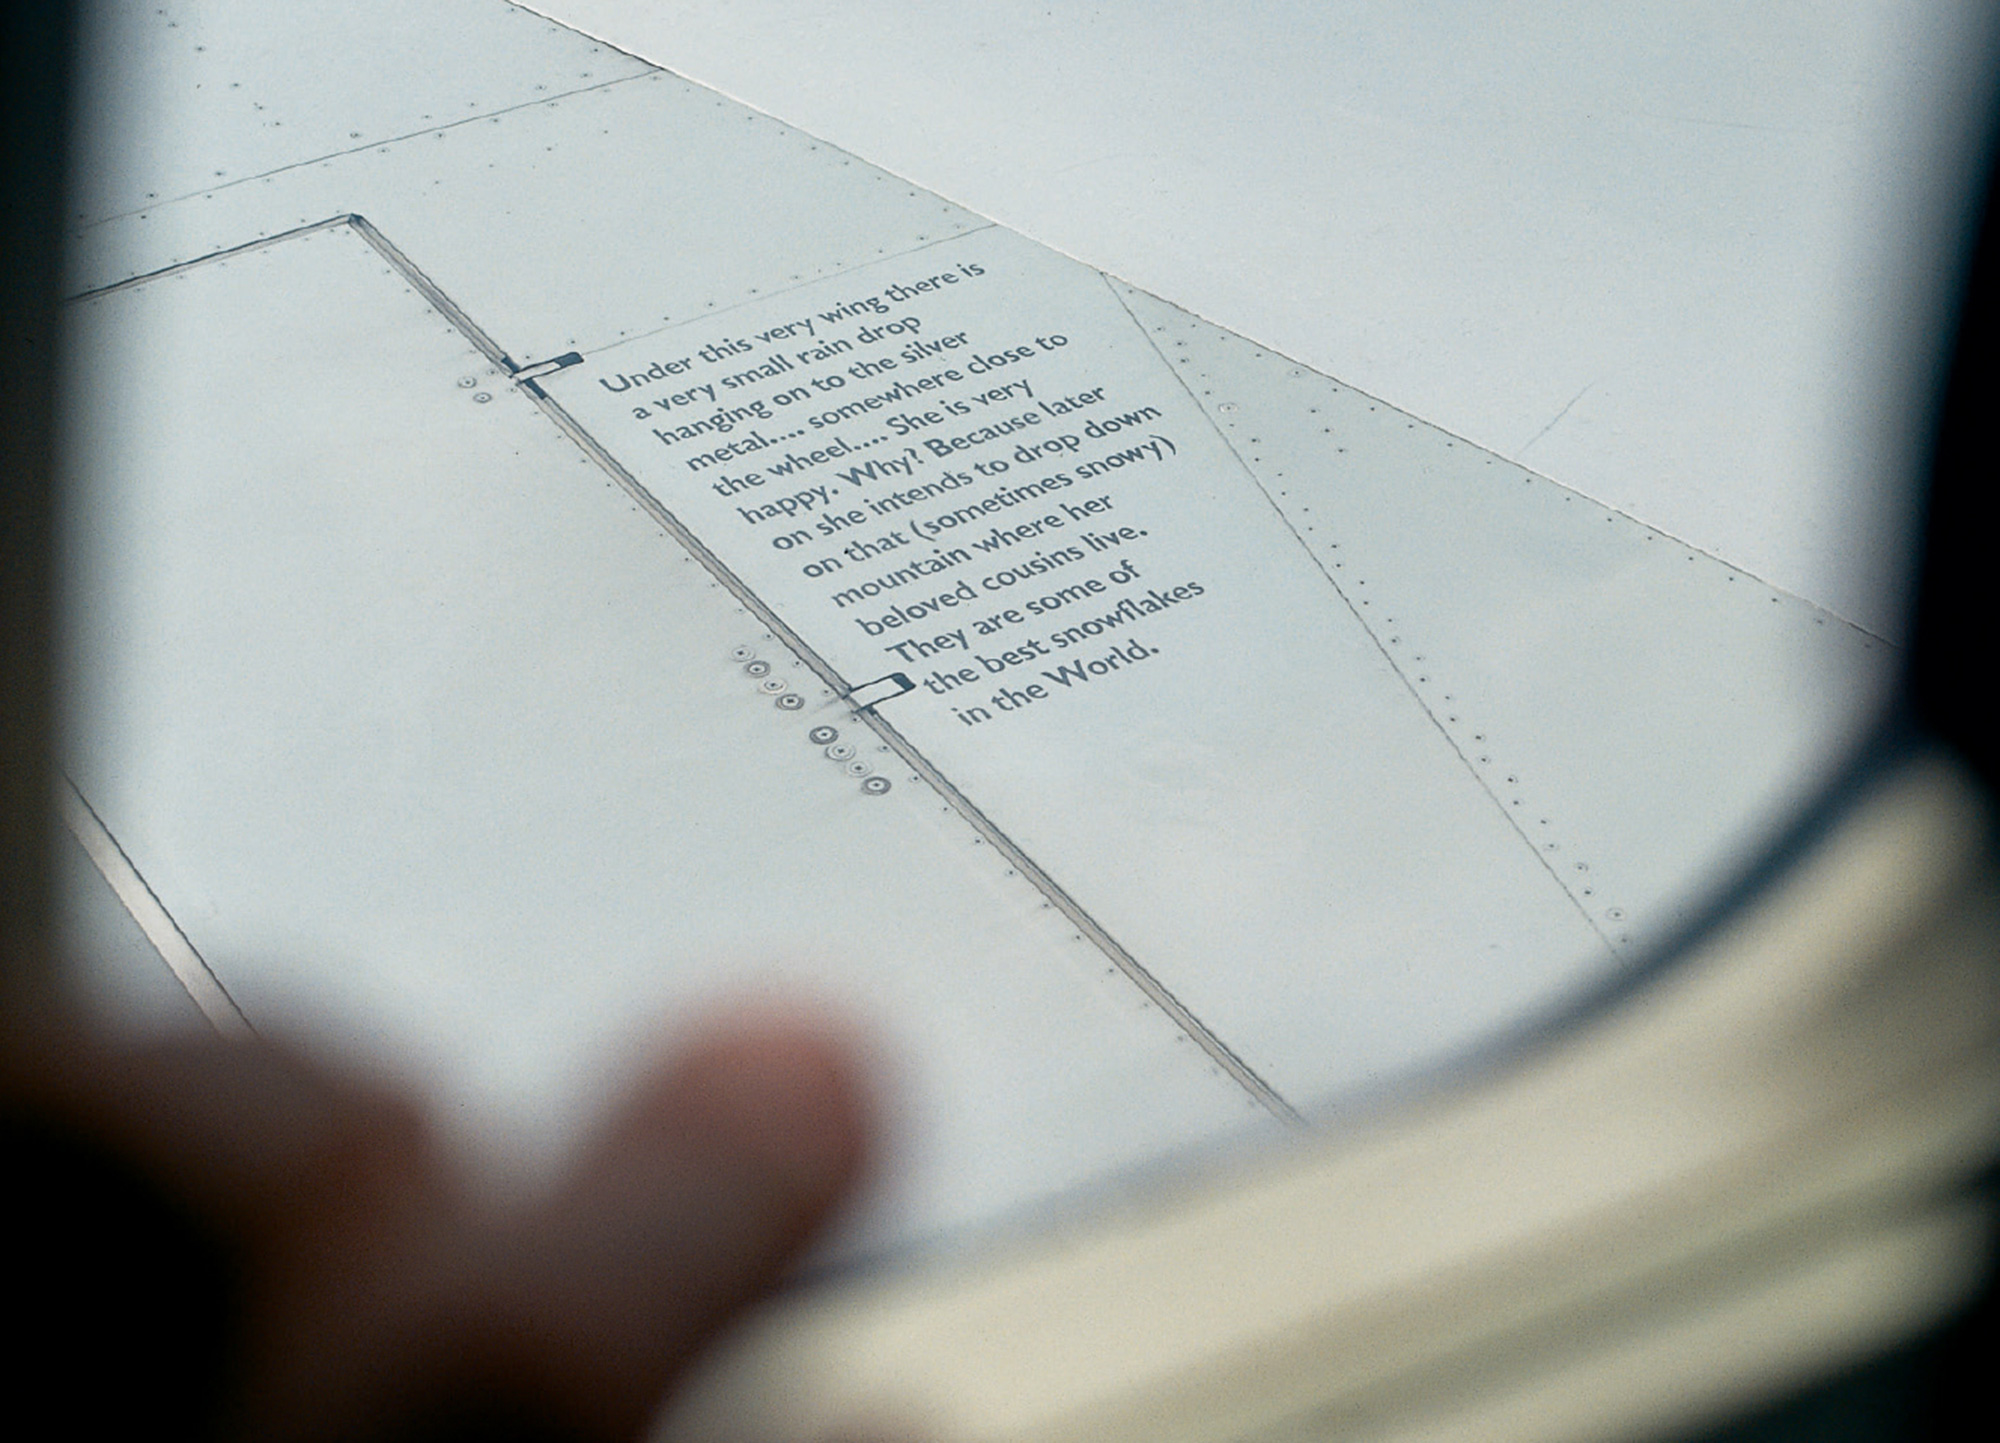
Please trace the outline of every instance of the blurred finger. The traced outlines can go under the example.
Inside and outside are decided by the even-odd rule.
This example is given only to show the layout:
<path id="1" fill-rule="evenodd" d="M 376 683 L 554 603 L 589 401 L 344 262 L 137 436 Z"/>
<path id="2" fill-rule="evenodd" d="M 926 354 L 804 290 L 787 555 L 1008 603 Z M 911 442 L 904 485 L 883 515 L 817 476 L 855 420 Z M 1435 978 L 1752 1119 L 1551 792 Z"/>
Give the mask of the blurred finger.
<path id="1" fill-rule="evenodd" d="M 507 1240 L 515 1257 L 492 1275 L 503 1280 L 488 1324 L 509 1335 L 493 1340 L 555 1412 L 599 1437 L 636 1436 L 688 1359 L 731 1315 L 772 1287 L 849 1188 L 864 1160 L 867 1110 L 850 1049 L 818 1025 L 772 1016 L 743 1019 L 714 1030 L 647 1080 L 585 1156 L 567 1188 Z"/>

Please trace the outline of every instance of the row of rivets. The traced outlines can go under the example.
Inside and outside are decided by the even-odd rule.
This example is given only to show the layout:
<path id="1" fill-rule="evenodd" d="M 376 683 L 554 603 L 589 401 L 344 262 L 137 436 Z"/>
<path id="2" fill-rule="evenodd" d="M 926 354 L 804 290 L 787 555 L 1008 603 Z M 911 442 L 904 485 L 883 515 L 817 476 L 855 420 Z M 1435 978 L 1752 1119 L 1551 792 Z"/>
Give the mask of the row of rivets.
<path id="1" fill-rule="evenodd" d="M 807 729 L 807 740 L 821 748 L 828 759 L 841 765 L 846 774 L 862 781 L 862 791 L 870 795 L 883 795 L 892 789 L 888 778 L 873 775 L 873 766 L 858 758 L 855 745 L 840 741 L 837 728 L 823 723 Z M 745 674 L 757 680 L 761 692 L 774 696 L 777 707 L 790 711 L 803 709 L 804 697 L 791 691 L 783 679 L 772 675 L 772 663 L 758 658 L 753 647 L 740 644 L 731 650 L 730 659 L 742 665 Z"/>
<path id="2" fill-rule="evenodd" d="M 856 747 L 851 743 L 841 741 L 839 731 L 831 725 L 821 724 L 808 729 L 807 740 L 814 745 L 821 747 L 823 755 L 831 761 L 840 764 L 847 775 L 861 780 L 864 793 L 871 795 L 882 795 L 891 790 L 891 782 L 885 777 L 874 775 L 872 765 L 858 758 Z"/>
<path id="3" fill-rule="evenodd" d="M 744 673 L 758 680 L 760 692 L 773 697 L 778 708 L 789 711 L 804 709 L 804 697 L 790 691 L 786 680 L 771 675 L 772 667 L 768 661 L 758 659 L 754 649 L 746 645 L 740 645 L 730 650 L 731 659 L 743 664 Z"/>

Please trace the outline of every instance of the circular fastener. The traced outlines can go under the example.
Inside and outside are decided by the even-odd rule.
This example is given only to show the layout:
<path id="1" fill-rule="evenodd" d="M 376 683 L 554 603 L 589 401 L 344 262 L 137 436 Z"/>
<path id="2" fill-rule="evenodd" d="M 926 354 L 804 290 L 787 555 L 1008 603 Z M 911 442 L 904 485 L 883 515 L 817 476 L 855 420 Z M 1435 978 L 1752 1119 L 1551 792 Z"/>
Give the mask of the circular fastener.
<path id="1" fill-rule="evenodd" d="M 731 649 L 730 654 L 731 659 L 740 663 L 750 662 L 756 659 L 756 651 L 748 645 L 739 645 Z"/>
<path id="2" fill-rule="evenodd" d="M 1607 910 L 1607 918 L 1613 921 L 1622 921 L 1626 915 L 1622 908 L 1613 907 Z"/>
<path id="3" fill-rule="evenodd" d="M 891 790 L 891 783 L 888 778 L 879 776 L 871 776 L 862 781 L 861 790 L 867 795 L 880 795 L 885 794 Z"/>
<path id="4" fill-rule="evenodd" d="M 859 760 L 847 762 L 845 770 L 848 775 L 859 778 L 868 776 L 872 773 L 873 769 L 869 763 Z"/>
<path id="5" fill-rule="evenodd" d="M 795 693 L 788 692 L 776 698 L 776 704 L 780 709 L 791 711 L 802 709 L 805 703 L 803 697 Z"/>
<path id="6" fill-rule="evenodd" d="M 492 401 L 492 395 L 487 392 L 482 391 L 475 392 L 472 398 L 476 403 L 486 403 Z"/>
<path id="7" fill-rule="evenodd" d="M 839 733 L 836 728 L 823 724 L 815 726 L 808 731 L 807 735 L 809 741 L 817 745 L 829 745 L 838 740 Z"/>
<path id="8" fill-rule="evenodd" d="M 465 389 L 472 389 L 477 386 L 478 382 L 477 377 L 468 375 L 460 377 L 457 383 L 460 388 Z"/>
<path id="9" fill-rule="evenodd" d="M 759 660 L 754 660 L 745 665 L 744 670 L 748 675 L 759 678 L 767 676 L 771 670 L 770 662 Z"/>
<path id="10" fill-rule="evenodd" d="M 783 679 L 775 677 L 769 677 L 760 682 L 760 690 L 768 694 L 775 695 L 787 691 L 787 684 Z"/>
<path id="11" fill-rule="evenodd" d="M 825 747 L 825 755 L 832 760 L 842 762 L 852 759 L 857 752 L 851 743 L 836 743 Z"/>

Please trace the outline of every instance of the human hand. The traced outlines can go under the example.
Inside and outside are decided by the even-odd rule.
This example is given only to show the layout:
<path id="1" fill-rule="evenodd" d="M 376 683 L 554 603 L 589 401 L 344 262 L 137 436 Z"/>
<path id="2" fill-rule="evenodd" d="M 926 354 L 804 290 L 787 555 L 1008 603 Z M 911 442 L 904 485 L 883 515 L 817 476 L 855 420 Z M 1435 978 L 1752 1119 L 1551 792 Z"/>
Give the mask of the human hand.
<path id="1" fill-rule="evenodd" d="M 753 1015 L 709 1023 L 677 1057 L 646 1076 L 546 1200 L 510 1210 L 477 1201 L 404 1097 L 268 1044 L 203 1039 L 127 1048 L 43 1035 L 0 1061 L 14 1171 L 11 1238 L 31 1241 L 46 1272 L 28 1296 L 15 1291 L 16 1315 L 40 1315 L 34 1346 L 12 1360 L 31 1391 L 87 1359 L 99 1386 L 58 1402 L 65 1432 L 110 1436 L 121 1397 L 145 1434 L 273 1439 L 496 1437 L 636 1438 L 682 1370 L 723 1324 L 774 1285 L 855 1179 L 865 1150 L 866 1110 L 849 1051 L 796 1019 Z"/>

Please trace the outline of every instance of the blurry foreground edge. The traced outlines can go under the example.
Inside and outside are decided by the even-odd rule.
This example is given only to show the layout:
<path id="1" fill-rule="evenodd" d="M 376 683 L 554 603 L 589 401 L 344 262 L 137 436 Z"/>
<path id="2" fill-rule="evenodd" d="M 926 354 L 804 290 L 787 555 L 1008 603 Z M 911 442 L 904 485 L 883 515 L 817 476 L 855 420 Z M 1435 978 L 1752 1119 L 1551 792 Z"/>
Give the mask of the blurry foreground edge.
<path id="1" fill-rule="evenodd" d="M 56 319 L 75 6 L 53 0 L 18 0 L 0 11 L 5 56 L 0 58 L 0 169 L 0 330 L 12 363 L 0 396 L 0 1139 L 7 1182 L 0 1211 L 9 1247 L 4 1277 L 11 1311 L 24 1325 L 3 1373 L 17 1418 L 53 1407 L 64 1431 L 122 1424 L 160 1438 L 208 1436 L 223 1385 L 228 1279 L 220 1252 L 130 1164 L 43 1117 L 26 1095 L 16 1095 L 12 1063 L 18 1043 L 50 1025 L 58 992 L 52 964 L 53 680 L 52 497 Z"/>
<path id="2" fill-rule="evenodd" d="M 0 330 L 11 361 L 6 385 L 0 387 L 0 508 L 0 750 L 0 981 L 10 1020 L 26 989 L 37 988 L 49 940 L 52 800 L 52 480 L 55 327 L 62 185 L 73 27 L 72 5 L 43 2 L 9 5 L 0 21 L 5 31 L 4 83 L 0 85 L 5 196 L 0 212 Z"/>
<path id="3" fill-rule="evenodd" d="M 1543 1055 L 1383 1126 L 1222 1186 L 1098 1223 L 974 1269 L 866 1279 L 782 1302 L 725 1355 L 667 1424 L 675 1437 L 788 1439 L 920 1434 L 942 1438 L 1601 1438 L 1685 1433 L 1921 1337 L 1970 1295 L 1985 1269 L 1990 1213 L 1966 1185 L 1990 1164 L 1996 1116 L 1993 875 L 1983 802 L 1953 762 L 1888 740 L 1900 753 L 1786 875 L 1653 986 Z M 48 928 L 49 502 L 53 315 L 70 5 L 8 7 L 4 316 L 15 366 L 5 391 L 4 854 L 0 912 L 10 1027 L 39 994 Z M 1939 425 L 1910 690 L 1914 714 L 1992 788 L 2000 779 L 1991 701 L 1978 685 L 1996 633 L 1977 428 L 1990 399 L 1991 199 Z M 1921 1437 L 1948 1419 L 1943 1400 L 1993 1409 L 1974 1375 L 1991 1350 L 1988 1302 L 1938 1344 L 1807 1394 L 1729 1437 Z M 10 1130 L 9 1146 L 30 1195 L 51 1180 Z M 93 1237 L 22 1239 L 15 1245 L 90 1252 Z M 114 1376 L 125 1364 L 99 1348 L 90 1363 Z"/>

